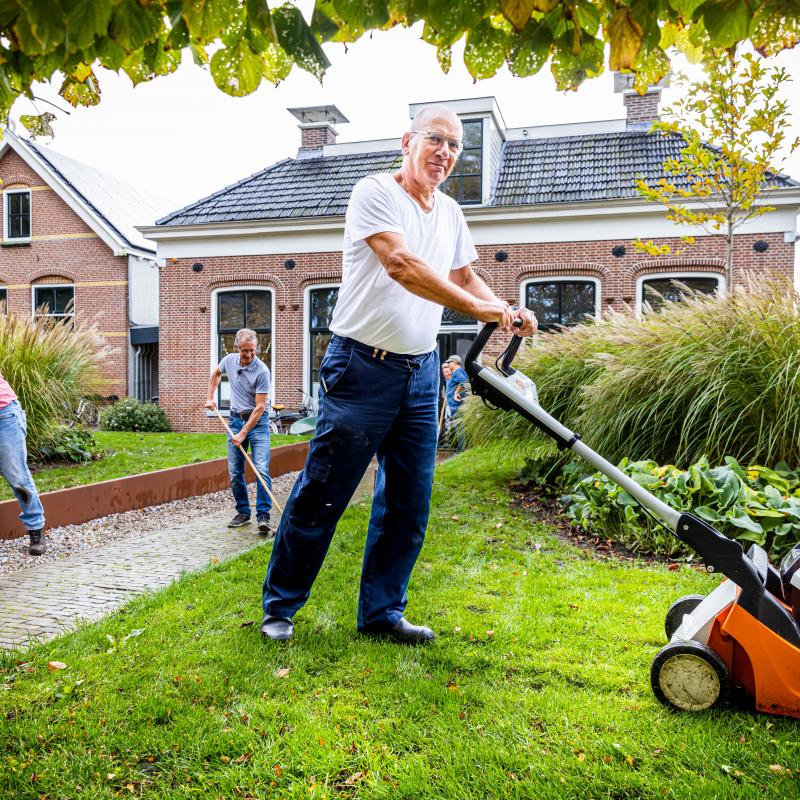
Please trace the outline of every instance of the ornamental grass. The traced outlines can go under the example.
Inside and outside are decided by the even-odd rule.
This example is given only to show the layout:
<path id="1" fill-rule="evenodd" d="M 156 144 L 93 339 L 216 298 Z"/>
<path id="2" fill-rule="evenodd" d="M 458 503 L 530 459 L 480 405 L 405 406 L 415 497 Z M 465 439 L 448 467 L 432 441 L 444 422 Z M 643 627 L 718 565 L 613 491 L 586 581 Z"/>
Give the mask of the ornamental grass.
<path id="1" fill-rule="evenodd" d="M 26 316 L 10 314 L 0 316 L 0 371 L 18 396 L 20 404 L 27 414 L 27 443 L 30 453 L 36 456 L 40 454 L 39 447 L 48 432 L 59 422 L 73 419 L 80 398 L 100 394 L 104 386 L 99 367 L 110 351 L 96 327 L 69 322 L 54 322 L 47 318 L 34 319 Z"/>
<path id="2" fill-rule="evenodd" d="M 745 463 L 776 464 L 782 461 L 793 466 L 800 465 L 800 296 L 787 280 L 750 280 L 730 294 L 709 296 L 689 293 L 679 302 L 668 303 L 659 311 L 646 310 L 639 320 L 632 314 L 613 312 L 598 323 L 587 323 L 534 337 L 529 346 L 521 349 L 516 365 L 537 383 L 542 406 L 578 434 L 594 449 L 611 461 L 649 459 L 661 464 L 691 464 L 706 456 L 711 463 L 722 463 L 726 455 Z M 473 397 L 466 414 L 471 440 L 505 439 L 509 448 L 524 452 L 541 450 L 545 437 L 517 414 L 491 412 Z"/>

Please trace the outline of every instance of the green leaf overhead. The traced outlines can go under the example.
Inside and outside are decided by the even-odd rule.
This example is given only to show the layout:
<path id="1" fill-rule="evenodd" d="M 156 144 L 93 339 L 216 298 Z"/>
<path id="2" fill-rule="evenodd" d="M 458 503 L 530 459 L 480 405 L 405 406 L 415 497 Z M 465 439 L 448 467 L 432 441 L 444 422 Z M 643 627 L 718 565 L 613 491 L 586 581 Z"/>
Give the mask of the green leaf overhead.
<path id="1" fill-rule="evenodd" d="M 261 78 L 275 83 L 286 77 L 295 65 L 321 79 L 330 63 L 321 43 L 351 43 L 374 31 L 423 22 L 423 39 L 436 49 L 441 70 L 449 70 L 455 43 L 465 41 L 464 62 L 476 81 L 491 76 L 506 64 L 515 76 L 533 75 L 549 64 L 558 88 L 575 88 L 607 67 L 634 73 L 634 87 L 641 92 L 669 70 L 669 55 L 676 47 L 693 59 L 748 41 L 762 54 L 770 55 L 800 43 L 800 0 L 790 0 L 475 0 L 315 0 L 298 8 L 297 1 L 253 0 L 0 0 L 0 116 L 5 115 L 18 97 L 28 93 L 35 82 L 49 80 L 58 72 L 68 76 L 77 64 L 96 64 L 125 72 L 138 83 L 175 70 L 182 50 L 189 48 L 196 64 L 206 68 L 214 55 L 212 77 L 221 90 L 237 95 Z M 100 94 L 70 83 L 66 90 L 73 101 L 95 103 Z"/>
<path id="2" fill-rule="evenodd" d="M 468 34 L 464 57 L 465 63 L 471 74 L 475 80 L 485 79 L 494 75 L 498 71 L 505 61 L 505 51 L 507 44 L 507 37 L 504 32 L 495 28 L 486 20 L 482 20 L 480 24 Z"/>
<path id="3" fill-rule="evenodd" d="M 728 48 L 747 37 L 749 27 L 750 13 L 746 0 L 709 0 L 696 10 L 696 15 L 702 16 L 706 30 L 713 45 L 718 48 Z"/>
<path id="4" fill-rule="evenodd" d="M 233 22 L 237 9 L 237 0 L 187 0 L 184 4 L 184 10 L 183 15 L 191 37 L 202 43 L 207 43 L 222 35 Z"/>
<path id="5" fill-rule="evenodd" d="M 46 54 L 56 49 L 63 39 L 65 22 L 64 12 L 60 0 L 52 0 L 48 3 L 37 2 L 37 0 L 19 0 L 20 13 L 17 19 L 15 30 L 25 53 L 31 55 Z"/>
<path id="6" fill-rule="evenodd" d="M 227 93 L 236 96 L 243 96 L 251 93 L 257 89 L 263 77 L 263 62 L 250 48 L 244 40 L 240 40 L 237 44 L 232 47 L 220 49 L 211 57 L 210 68 L 216 84 Z"/>
<path id="7" fill-rule="evenodd" d="M 330 63 L 310 28 L 297 8 L 287 3 L 273 10 L 272 14 L 278 41 L 283 50 L 292 56 L 295 62 L 305 70 L 316 76 L 320 80 Z"/>
<path id="8" fill-rule="evenodd" d="M 97 0 L 73 0 L 66 8 L 66 24 L 70 39 L 78 49 L 84 49 L 89 47 L 97 37 L 105 37 L 111 17 L 112 7 L 111 2 L 97 2 Z"/>

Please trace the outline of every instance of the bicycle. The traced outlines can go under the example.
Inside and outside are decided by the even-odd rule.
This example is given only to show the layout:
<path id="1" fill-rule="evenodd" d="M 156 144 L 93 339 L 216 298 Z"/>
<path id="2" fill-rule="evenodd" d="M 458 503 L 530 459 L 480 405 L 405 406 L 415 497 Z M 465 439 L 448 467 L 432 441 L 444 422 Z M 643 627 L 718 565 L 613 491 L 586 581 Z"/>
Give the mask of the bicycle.
<path id="1" fill-rule="evenodd" d="M 96 404 L 90 398 L 81 397 L 75 410 L 65 404 L 67 409 L 67 413 L 65 417 L 64 424 L 68 427 L 82 426 L 83 427 L 96 427 L 99 422 L 99 410 Z"/>
<path id="2" fill-rule="evenodd" d="M 302 389 L 298 389 L 303 398 L 300 408 L 292 410 L 286 410 L 286 406 L 279 404 L 274 404 L 270 419 L 270 427 L 273 432 L 278 433 L 288 433 L 292 425 L 301 420 L 317 416 L 318 401 Z"/>

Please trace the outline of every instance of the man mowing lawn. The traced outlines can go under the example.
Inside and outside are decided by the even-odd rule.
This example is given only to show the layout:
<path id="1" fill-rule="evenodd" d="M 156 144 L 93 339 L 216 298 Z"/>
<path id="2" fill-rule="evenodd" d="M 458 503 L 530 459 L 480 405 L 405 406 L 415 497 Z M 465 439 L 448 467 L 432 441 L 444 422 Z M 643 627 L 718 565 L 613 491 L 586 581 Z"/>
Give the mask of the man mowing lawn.
<path id="1" fill-rule="evenodd" d="M 233 436 L 228 435 L 228 467 L 236 513 L 227 527 L 239 527 L 250 523 L 251 512 L 245 477 L 245 457 L 240 447 L 246 449 L 249 445 L 254 465 L 271 491 L 272 486 L 269 469 L 270 434 L 268 416 L 265 412 L 270 388 L 270 370 L 256 355 L 257 333 L 245 327 L 236 333 L 234 341 L 236 352 L 225 355 L 217 367 L 213 369 L 210 378 L 205 409 L 216 409 L 216 392 L 223 374 L 227 375 L 230 387 L 230 413 L 229 426 Z M 256 511 L 259 533 L 271 533 L 270 516 L 272 501 L 266 489 L 257 480 Z"/>
<path id="2" fill-rule="evenodd" d="M 428 518 L 437 438 L 437 400 L 439 369 L 436 340 L 444 305 L 485 322 L 496 321 L 509 333 L 516 315 L 507 303 L 497 298 L 468 265 L 478 257 L 459 205 L 436 189 L 450 174 L 463 147 L 461 121 L 444 105 L 422 109 L 402 138 L 403 163 L 398 173 L 365 177 L 355 186 L 347 209 L 343 253 L 343 277 L 331 325 L 332 339 L 320 368 L 319 418 L 304 469 L 293 488 L 281 519 L 263 587 L 262 635 L 273 640 L 288 640 L 294 631 L 293 616 L 306 602 L 330 544 L 336 526 L 370 461 L 377 453 L 378 471 L 362 568 L 357 625 L 359 633 L 387 637 L 404 644 L 425 643 L 435 638 L 430 627 L 411 625 L 404 616 L 408 580 L 423 543 Z M 530 313 L 522 310 L 521 336 L 533 333 L 537 324 Z"/>

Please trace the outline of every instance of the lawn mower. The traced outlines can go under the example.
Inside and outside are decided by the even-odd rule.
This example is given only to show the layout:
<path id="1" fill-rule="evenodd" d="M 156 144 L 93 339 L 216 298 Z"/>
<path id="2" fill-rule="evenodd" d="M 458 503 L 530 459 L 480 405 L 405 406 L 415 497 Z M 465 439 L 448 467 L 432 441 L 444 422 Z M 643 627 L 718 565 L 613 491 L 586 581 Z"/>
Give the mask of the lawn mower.
<path id="1" fill-rule="evenodd" d="M 779 569 L 770 565 L 766 552 L 754 543 L 745 554 L 740 544 L 724 535 L 695 515 L 674 510 L 587 446 L 578 435 L 566 428 L 540 406 L 534 382 L 511 366 L 523 338 L 515 336 L 496 362 L 497 372 L 479 363 L 481 353 L 498 324 L 491 323 L 484 325 L 465 358 L 473 392 L 491 407 L 518 412 L 556 442 L 560 450 L 570 449 L 629 493 L 651 516 L 697 552 L 709 572 L 720 572 L 726 579 L 707 596 L 691 595 L 676 600 L 666 613 L 665 627 L 668 643 L 655 655 L 650 672 L 651 686 L 659 701 L 681 711 L 700 711 L 723 703 L 735 689 L 753 700 L 758 711 L 800 718 L 800 544 L 783 559 Z"/>

